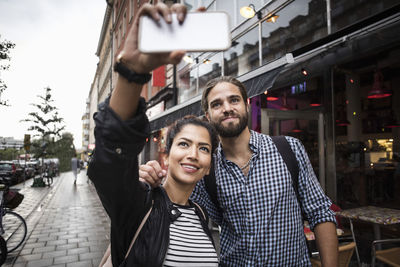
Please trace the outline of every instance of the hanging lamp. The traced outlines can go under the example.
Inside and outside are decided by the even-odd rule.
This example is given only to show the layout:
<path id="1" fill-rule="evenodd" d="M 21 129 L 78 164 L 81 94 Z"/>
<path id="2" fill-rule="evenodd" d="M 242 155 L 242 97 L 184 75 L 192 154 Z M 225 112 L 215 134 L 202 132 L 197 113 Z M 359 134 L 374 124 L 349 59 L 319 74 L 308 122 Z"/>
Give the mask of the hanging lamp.
<path id="1" fill-rule="evenodd" d="M 367 98 L 370 99 L 379 99 L 388 97 L 392 95 L 392 91 L 386 88 L 384 84 L 384 78 L 382 73 L 380 70 L 376 70 L 374 74 L 374 81 L 372 89 L 368 92 L 368 94 Z"/>

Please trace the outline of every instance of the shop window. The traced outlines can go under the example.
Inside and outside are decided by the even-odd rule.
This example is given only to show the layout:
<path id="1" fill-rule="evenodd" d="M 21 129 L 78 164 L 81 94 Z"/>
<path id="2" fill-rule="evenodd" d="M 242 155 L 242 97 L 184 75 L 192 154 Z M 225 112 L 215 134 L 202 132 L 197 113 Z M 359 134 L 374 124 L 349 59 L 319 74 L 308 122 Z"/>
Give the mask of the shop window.
<path id="1" fill-rule="evenodd" d="M 346 124 L 338 125 L 337 120 L 335 129 L 336 139 L 336 163 L 337 197 L 340 206 L 347 208 L 370 205 L 386 207 L 400 208 L 400 199 L 397 192 L 400 188 L 400 166 L 399 162 L 400 148 L 400 126 L 398 122 L 400 110 L 398 104 L 400 93 L 397 89 L 399 70 L 392 66 L 381 70 L 384 78 L 381 85 L 392 93 L 380 98 L 368 98 L 372 91 L 377 89 L 374 78 L 375 71 L 366 71 L 359 73 L 335 74 L 335 107 L 337 119 L 345 120 Z"/>

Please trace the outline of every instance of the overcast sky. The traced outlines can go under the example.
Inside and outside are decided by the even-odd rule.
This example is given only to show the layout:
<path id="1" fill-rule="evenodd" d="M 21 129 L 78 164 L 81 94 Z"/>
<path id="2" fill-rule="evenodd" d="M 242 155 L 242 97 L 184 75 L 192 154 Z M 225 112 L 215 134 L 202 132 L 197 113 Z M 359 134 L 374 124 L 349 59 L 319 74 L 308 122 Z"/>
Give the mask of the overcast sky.
<path id="1" fill-rule="evenodd" d="M 88 95 L 94 76 L 98 59 L 95 55 L 106 6 L 106 0 L 0 0 L 0 30 L 1 40 L 5 39 L 17 44 L 11 53 L 10 70 L 1 72 L 1 77 L 9 87 L 1 97 L 2 100 L 8 99 L 11 107 L 0 106 L 0 136 L 22 139 L 29 125 L 18 121 L 26 118 L 29 111 L 34 110 L 30 103 L 38 103 L 37 95 L 44 93 L 43 88 L 48 86 L 53 89 L 52 94 L 60 115 L 65 120 L 66 130 L 74 135 L 76 148 L 80 148 L 82 143 L 82 123 L 81 118 L 85 111 L 85 101 Z"/>

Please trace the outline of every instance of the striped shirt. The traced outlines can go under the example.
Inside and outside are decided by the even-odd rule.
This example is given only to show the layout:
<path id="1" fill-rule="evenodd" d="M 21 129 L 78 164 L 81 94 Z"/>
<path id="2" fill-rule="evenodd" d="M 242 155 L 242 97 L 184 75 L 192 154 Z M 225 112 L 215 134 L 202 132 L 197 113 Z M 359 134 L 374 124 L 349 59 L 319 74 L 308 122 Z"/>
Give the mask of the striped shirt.
<path id="1" fill-rule="evenodd" d="M 199 218 L 195 212 L 194 207 L 174 204 L 174 206 L 182 213 L 174 222 L 170 224 L 170 241 L 167 253 L 164 262 L 164 266 L 188 266 L 186 267 L 195 266 L 197 267 L 202 266 L 211 266 L 215 267 L 218 266 L 218 259 L 215 248 L 208 236 L 203 229 Z"/>

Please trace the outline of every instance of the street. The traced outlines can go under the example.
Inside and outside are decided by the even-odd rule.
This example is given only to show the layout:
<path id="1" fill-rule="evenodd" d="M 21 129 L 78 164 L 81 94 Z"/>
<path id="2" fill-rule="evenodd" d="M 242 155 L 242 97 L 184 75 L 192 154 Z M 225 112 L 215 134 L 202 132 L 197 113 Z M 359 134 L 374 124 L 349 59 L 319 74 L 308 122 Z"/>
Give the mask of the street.
<path id="1" fill-rule="evenodd" d="M 100 261 L 109 242 L 109 220 L 97 196 L 94 186 L 87 182 L 86 171 L 81 171 L 75 186 L 72 172 L 63 173 L 58 177 L 54 178 L 54 183 L 49 187 L 31 187 L 32 179 L 16 186 L 25 197 L 22 203 L 14 210 L 26 219 L 28 229 L 27 237 L 22 247 L 11 253 L 3 266 L 9 267 L 13 266 L 17 267 L 62 266 L 66 267 L 79 266 L 98 266 Z"/>

